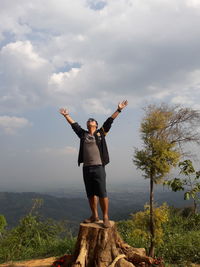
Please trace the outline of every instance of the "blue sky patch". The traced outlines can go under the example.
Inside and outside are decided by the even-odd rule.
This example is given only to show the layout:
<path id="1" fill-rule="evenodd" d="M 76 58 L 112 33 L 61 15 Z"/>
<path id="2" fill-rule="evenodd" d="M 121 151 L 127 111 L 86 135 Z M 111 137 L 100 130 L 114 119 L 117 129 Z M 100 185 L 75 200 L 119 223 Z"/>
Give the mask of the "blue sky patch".
<path id="1" fill-rule="evenodd" d="M 90 0 L 89 2 L 88 0 L 89 7 L 94 10 L 99 10 L 103 9 L 106 5 L 106 2 L 104 1 L 98 1 Z"/>
<path id="2" fill-rule="evenodd" d="M 81 68 L 82 64 L 78 62 L 67 62 L 62 66 L 63 67 L 57 68 L 56 73 L 64 72 L 68 72 L 73 68 Z"/>

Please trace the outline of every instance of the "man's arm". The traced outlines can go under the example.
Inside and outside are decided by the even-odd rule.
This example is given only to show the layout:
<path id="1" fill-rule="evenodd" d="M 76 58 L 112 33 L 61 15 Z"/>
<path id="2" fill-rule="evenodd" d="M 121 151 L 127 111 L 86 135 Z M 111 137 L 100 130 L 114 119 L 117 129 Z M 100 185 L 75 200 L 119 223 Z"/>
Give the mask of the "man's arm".
<path id="1" fill-rule="evenodd" d="M 111 118 L 115 119 L 119 114 L 122 110 L 124 108 L 128 105 L 128 101 L 127 100 L 123 100 L 121 103 L 119 102 L 117 110 L 111 115 Z"/>
<path id="2" fill-rule="evenodd" d="M 106 135 L 109 131 L 113 122 L 114 119 L 118 116 L 122 109 L 126 107 L 128 105 L 128 101 L 126 100 L 122 101 L 122 102 L 118 104 L 118 107 L 116 111 L 105 121 L 103 125 L 100 129 L 100 132 L 101 130 L 104 135 Z"/>
<path id="3" fill-rule="evenodd" d="M 69 114 L 69 110 L 67 109 L 61 108 L 59 111 L 61 115 L 63 115 L 69 124 L 72 124 L 76 122 L 71 118 Z"/>
<path id="4" fill-rule="evenodd" d="M 67 109 L 62 108 L 59 110 L 60 114 L 62 114 L 64 116 L 67 121 L 71 126 L 74 131 L 78 136 L 80 138 L 82 137 L 85 132 L 85 130 L 81 128 L 81 127 L 78 123 L 73 120 L 69 114 L 69 110 Z"/>

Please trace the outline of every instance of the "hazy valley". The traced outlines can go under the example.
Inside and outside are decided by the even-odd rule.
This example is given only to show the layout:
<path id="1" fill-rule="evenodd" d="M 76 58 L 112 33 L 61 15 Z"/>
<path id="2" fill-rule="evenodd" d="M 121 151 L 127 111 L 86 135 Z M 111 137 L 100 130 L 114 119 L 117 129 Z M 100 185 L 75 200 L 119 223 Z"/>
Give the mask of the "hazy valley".
<path id="1" fill-rule="evenodd" d="M 52 218 L 56 220 L 67 220 L 70 228 L 74 230 L 77 229 L 79 222 L 90 215 L 87 199 L 83 190 L 76 188 L 77 189 L 59 190 L 52 192 L 45 193 L 25 192 L 20 193 L 12 192 L 0 192 L 0 214 L 3 214 L 6 218 L 9 228 L 15 226 L 22 217 L 28 213 L 29 213 L 33 204 L 33 199 L 43 199 L 43 205 L 38 209 L 38 213 L 45 218 Z M 116 221 L 129 218 L 130 214 L 143 209 L 144 204 L 148 202 L 149 195 L 148 188 L 141 186 L 137 186 L 132 193 L 130 188 L 121 192 L 119 188 L 110 192 L 109 191 L 110 207 L 109 211 L 111 219 Z M 155 201 L 159 204 L 166 202 L 171 206 L 180 207 L 189 206 L 191 202 L 183 200 L 183 193 L 174 193 L 160 187 L 155 191 Z"/>

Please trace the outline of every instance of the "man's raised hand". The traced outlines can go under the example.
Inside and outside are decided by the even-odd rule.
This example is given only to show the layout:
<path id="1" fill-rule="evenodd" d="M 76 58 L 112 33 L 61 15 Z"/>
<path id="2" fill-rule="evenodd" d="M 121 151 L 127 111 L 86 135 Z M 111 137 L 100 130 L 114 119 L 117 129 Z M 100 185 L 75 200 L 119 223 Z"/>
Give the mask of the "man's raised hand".
<path id="1" fill-rule="evenodd" d="M 69 115 L 69 110 L 64 108 L 60 108 L 59 113 L 60 111 L 60 114 L 64 116 Z"/>
<path id="2" fill-rule="evenodd" d="M 61 114 L 66 118 L 67 122 L 71 124 L 75 122 L 71 117 L 69 114 L 69 110 L 65 108 L 60 108 L 59 113 L 60 111 L 60 115 Z"/>
<path id="3" fill-rule="evenodd" d="M 128 105 L 128 101 L 126 100 L 124 100 L 120 103 L 119 101 L 118 108 L 120 110 L 121 110 L 127 106 Z"/>
<path id="4" fill-rule="evenodd" d="M 118 107 L 116 111 L 111 115 L 111 118 L 115 119 L 119 114 L 123 108 L 124 108 L 128 105 L 128 101 L 127 100 L 123 100 L 123 101 L 118 103 Z"/>

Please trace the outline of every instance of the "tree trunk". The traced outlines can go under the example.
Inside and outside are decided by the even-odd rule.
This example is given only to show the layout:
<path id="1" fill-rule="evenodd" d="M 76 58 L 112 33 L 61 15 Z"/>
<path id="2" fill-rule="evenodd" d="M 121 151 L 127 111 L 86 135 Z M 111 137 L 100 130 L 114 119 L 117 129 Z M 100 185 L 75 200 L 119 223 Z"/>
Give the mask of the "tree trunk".
<path id="1" fill-rule="evenodd" d="M 195 199 L 194 200 L 194 206 L 193 211 L 194 209 L 194 214 L 197 214 L 197 203 Z"/>
<path id="2" fill-rule="evenodd" d="M 145 249 L 143 248 L 134 248 L 123 242 L 118 233 L 116 227 L 115 222 L 111 221 L 111 228 L 103 228 L 101 221 L 97 223 L 93 223 L 85 224 L 81 222 L 77 241 L 74 254 L 70 257 L 68 259 L 63 266 L 68 267 L 124 267 L 145 266 L 145 263 L 149 264 L 153 263 L 153 259 L 146 256 Z"/>
<path id="3" fill-rule="evenodd" d="M 155 237 L 154 220 L 153 206 L 154 202 L 154 191 L 153 193 L 154 187 L 153 189 L 154 185 L 153 177 L 150 177 L 150 229 L 151 239 L 150 244 L 149 255 L 150 257 L 154 257 L 155 247 L 154 239 Z"/>

